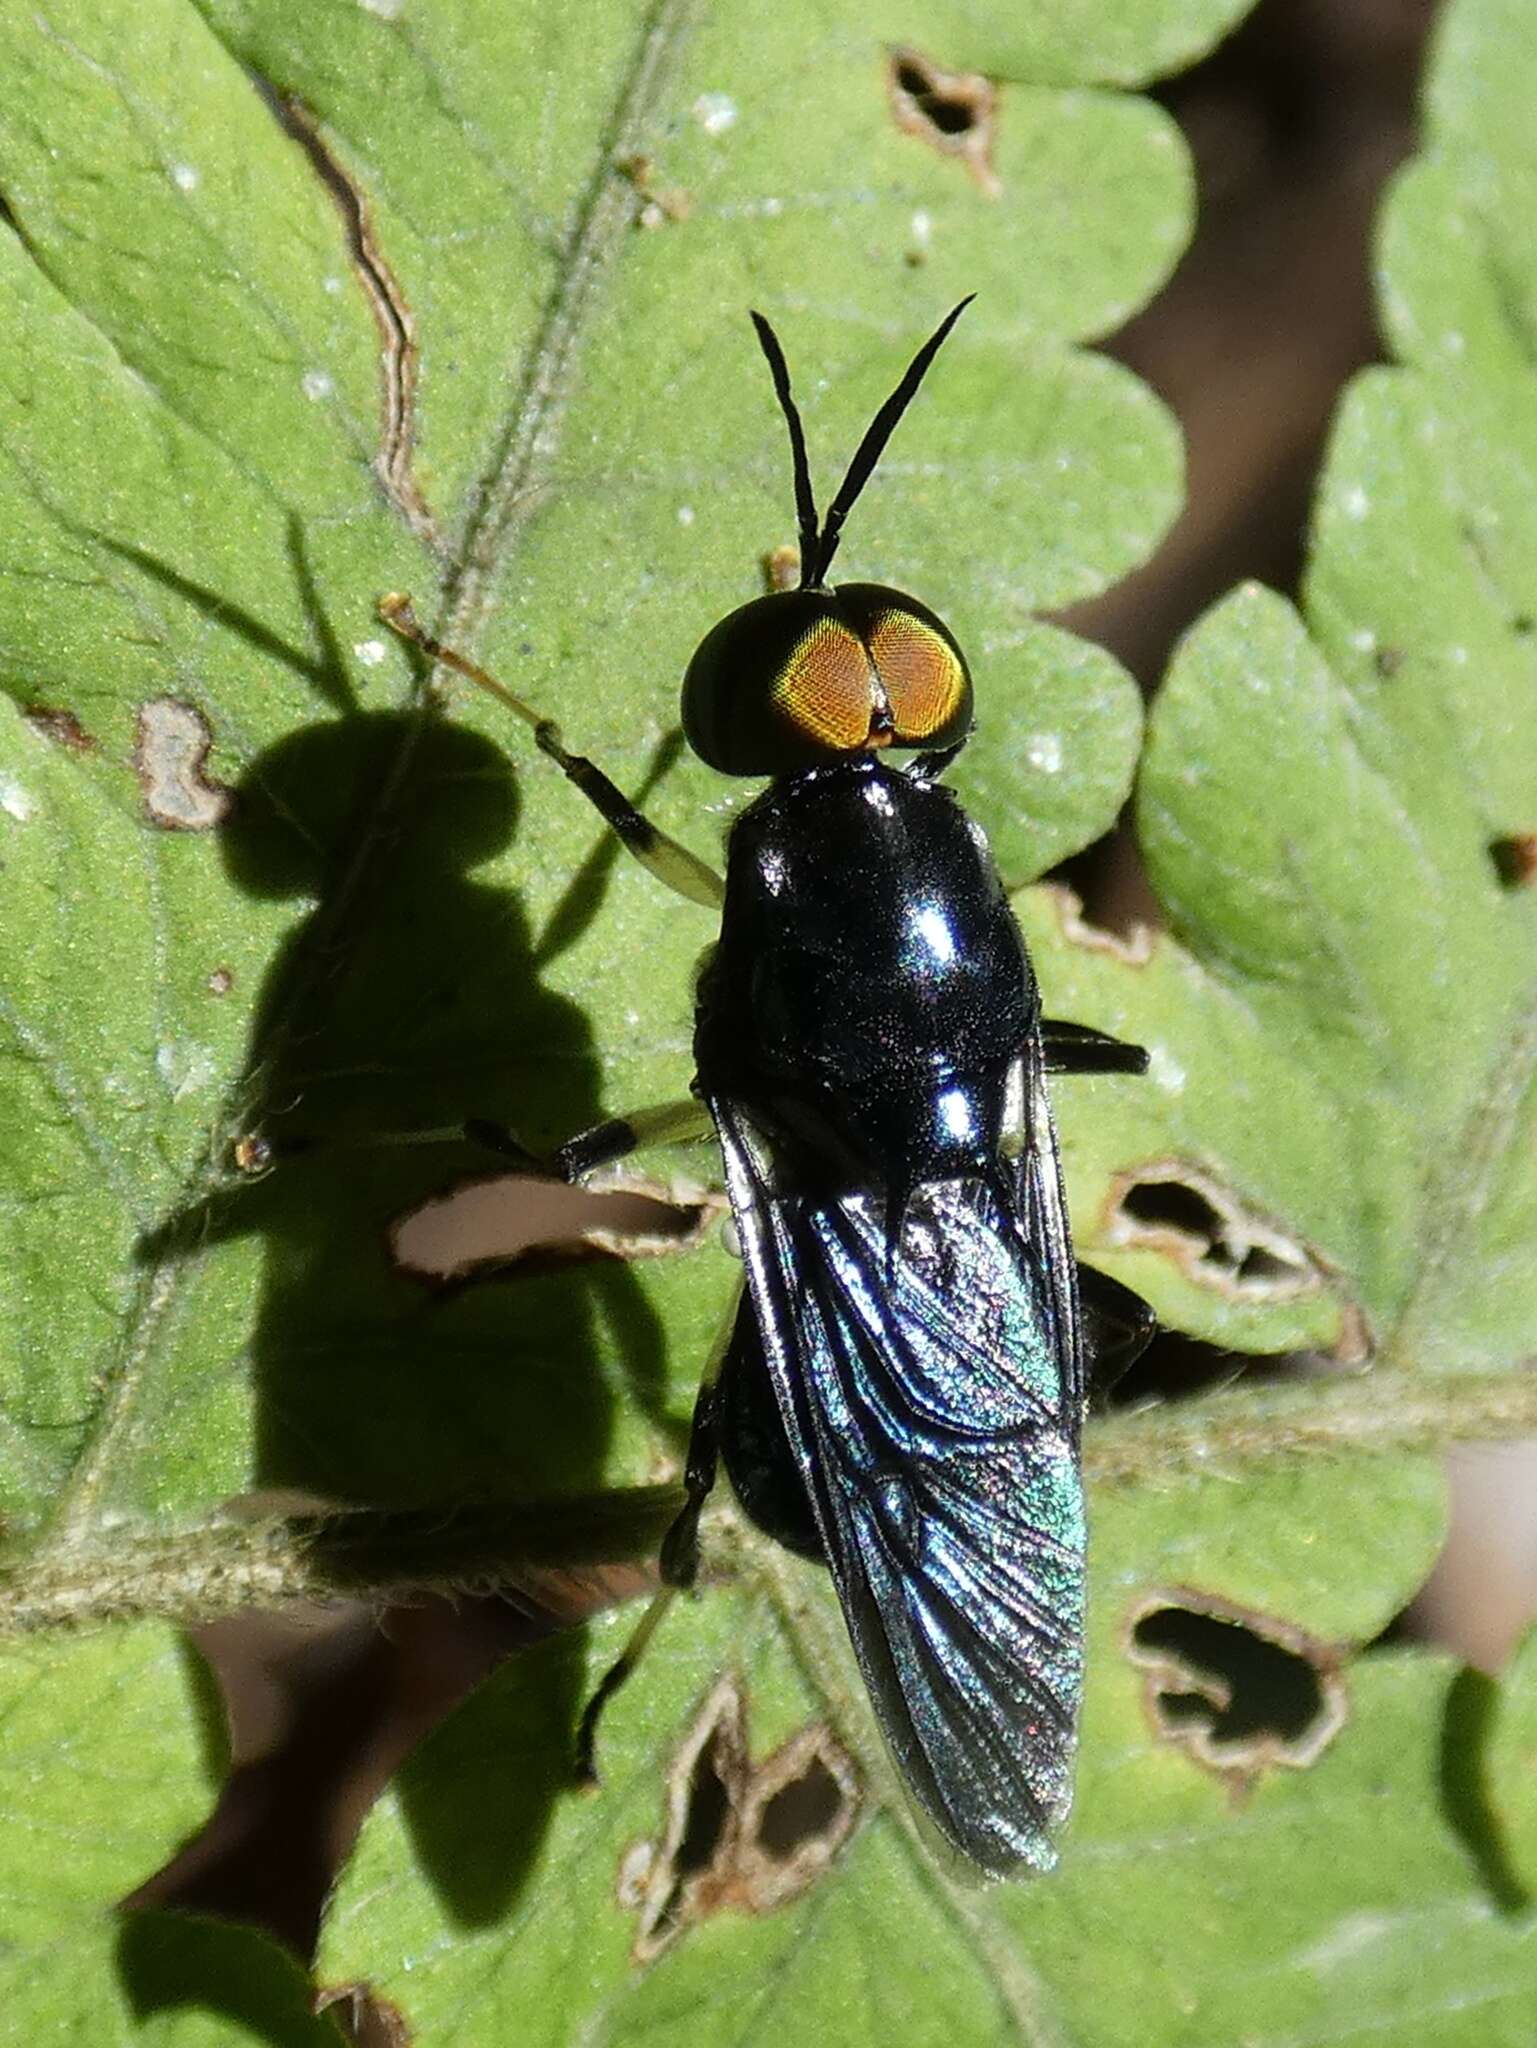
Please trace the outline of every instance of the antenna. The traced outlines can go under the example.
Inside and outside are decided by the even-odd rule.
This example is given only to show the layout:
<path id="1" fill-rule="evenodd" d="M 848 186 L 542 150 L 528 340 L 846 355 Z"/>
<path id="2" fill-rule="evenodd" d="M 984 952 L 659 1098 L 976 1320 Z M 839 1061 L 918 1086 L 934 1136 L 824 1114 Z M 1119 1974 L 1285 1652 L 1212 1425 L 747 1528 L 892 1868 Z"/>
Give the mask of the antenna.
<path id="1" fill-rule="evenodd" d="M 780 343 L 768 321 L 755 310 L 750 315 L 764 354 L 769 364 L 776 394 L 786 419 L 791 443 L 801 565 L 801 587 L 806 587 L 811 580 L 810 570 L 817 557 L 819 542 L 818 515 L 813 494 L 803 427 L 792 393 L 788 369 Z"/>
<path id="2" fill-rule="evenodd" d="M 937 352 L 975 294 L 970 294 L 955 306 L 910 363 L 902 379 L 871 422 L 849 466 L 839 490 L 823 521 L 813 573 L 802 582 L 820 588 L 837 549 L 844 521 L 875 468 L 890 437 L 918 389 Z"/>
<path id="3" fill-rule="evenodd" d="M 838 547 L 843 523 L 874 470 L 892 434 L 919 387 L 933 359 L 975 294 L 970 294 L 955 306 L 913 359 L 894 391 L 876 414 L 859 445 L 825 519 L 820 523 L 813 495 L 803 427 L 792 393 L 788 369 L 781 345 L 766 318 L 754 310 L 750 316 L 771 371 L 775 390 L 787 423 L 791 443 L 801 562 L 800 589 L 820 589 Z"/>

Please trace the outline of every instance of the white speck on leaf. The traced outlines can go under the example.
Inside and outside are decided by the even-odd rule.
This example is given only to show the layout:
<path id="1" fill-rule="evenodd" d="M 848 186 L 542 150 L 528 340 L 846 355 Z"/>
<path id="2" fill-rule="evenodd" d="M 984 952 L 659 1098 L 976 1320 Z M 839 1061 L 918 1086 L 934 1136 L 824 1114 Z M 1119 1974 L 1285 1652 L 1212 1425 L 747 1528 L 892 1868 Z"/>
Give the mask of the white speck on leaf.
<path id="1" fill-rule="evenodd" d="M 692 525 L 695 519 L 695 512 L 692 506 L 686 504 L 678 507 L 676 516 L 679 525 L 686 528 Z"/>
<path id="2" fill-rule="evenodd" d="M 1465 336 L 1458 330 L 1449 330 L 1442 336 L 1442 343 L 1445 353 L 1452 356 L 1459 356 L 1464 353 L 1466 346 Z"/>
<path id="3" fill-rule="evenodd" d="M 728 94 L 720 92 L 705 92 L 695 102 L 692 109 L 693 117 L 708 135 L 718 136 L 728 132 L 738 118 L 738 107 Z"/>
<path id="4" fill-rule="evenodd" d="M 386 644 L 376 638 L 354 644 L 353 653 L 358 662 L 365 667 L 377 667 L 385 660 L 387 652 Z"/>
<path id="5" fill-rule="evenodd" d="M 1374 1911 L 1362 1911 L 1341 1917 L 1323 1939 L 1296 1956 L 1296 1966 L 1316 1973 L 1331 1970 L 1341 1963 L 1353 1961 L 1368 1949 L 1402 1932 L 1402 1917 Z"/>
<path id="6" fill-rule="evenodd" d="M 311 370 L 304 373 L 301 384 L 304 394 L 313 401 L 320 401 L 334 394 L 334 383 L 329 374 L 320 370 Z"/>
<path id="7" fill-rule="evenodd" d="M 1454 665 L 1461 666 L 1467 665 L 1470 659 L 1468 647 L 1462 645 L 1454 645 L 1448 648 L 1448 658 Z"/>
<path id="8" fill-rule="evenodd" d="M 37 806 L 35 801 L 19 782 L 9 775 L 0 775 L 0 808 L 18 822 L 27 823 L 35 814 Z"/>
<path id="9" fill-rule="evenodd" d="M 1370 500 L 1367 492 L 1360 485 L 1351 487 L 1344 492 L 1342 500 L 1342 507 L 1346 516 L 1354 520 L 1364 519 L 1370 507 Z"/>
<path id="10" fill-rule="evenodd" d="M 178 162 L 169 166 L 169 174 L 174 184 L 183 192 L 190 192 L 196 189 L 200 182 L 200 174 L 194 166 L 183 162 Z"/>
<path id="11" fill-rule="evenodd" d="M 1046 774 L 1056 774 L 1061 770 L 1063 763 L 1063 749 L 1060 737 L 1053 733 L 1035 735 L 1026 744 L 1025 755 L 1030 765 Z"/>
<path id="12" fill-rule="evenodd" d="M 157 1048 L 155 1062 L 157 1070 L 169 1089 L 173 1100 L 178 1101 L 209 1086 L 215 1078 L 216 1064 L 210 1048 L 191 1041 L 167 1041 Z"/>
<path id="13" fill-rule="evenodd" d="M 1377 637 L 1375 632 L 1368 628 L 1362 628 L 1353 632 L 1350 637 L 1350 643 L 1357 651 L 1369 654 L 1377 648 Z"/>
<path id="14" fill-rule="evenodd" d="M 1164 1048 L 1156 1047 L 1150 1051 L 1148 1069 L 1149 1077 L 1159 1086 L 1170 1092 L 1177 1092 L 1185 1086 L 1186 1071 Z"/>

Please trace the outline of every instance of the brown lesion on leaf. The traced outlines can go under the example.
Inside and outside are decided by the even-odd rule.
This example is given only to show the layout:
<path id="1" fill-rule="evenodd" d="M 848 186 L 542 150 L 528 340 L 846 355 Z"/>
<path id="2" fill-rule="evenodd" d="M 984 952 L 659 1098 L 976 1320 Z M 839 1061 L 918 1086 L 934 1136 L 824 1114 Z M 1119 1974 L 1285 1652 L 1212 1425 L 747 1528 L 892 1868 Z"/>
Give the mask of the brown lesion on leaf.
<path id="1" fill-rule="evenodd" d="M 1127 1657 L 1142 1672 L 1145 1708 L 1155 1736 L 1184 1750 L 1197 1764 L 1221 1777 L 1236 1798 L 1246 1795 L 1268 1769 L 1304 1769 L 1315 1763 L 1348 1720 L 1349 1700 L 1343 1673 L 1345 1648 L 1314 1637 L 1287 1621 L 1190 1588 L 1180 1587 L 1146 1593 L 1127 1615 L 1123 1639 Z"/>
<path id="2" fill-rule="evenodd" d="M 668 224 L 680 224 L 689 218 L 693 207 L 692 195 L 683 188 L 660 185 L 657 180 L 655 162 L 649 155 L 637 152 L 615 158 L 615 169 L 631 184 L 639 200 L 635 223 L 639 229 L 656 229 Z"/>
<path id="3" fill-rule="evenodd" d="M 639 1964 L 652 1963 L 690 1927 L 723 1911 L 758 1914 L 774 1911 L 800 1896 L 823 1875 L 856 1824 L 863 1792 L 852 1759 L 824 1723 L 810 1722 L 756 1766 L 750 1759 L 747 1731 L 747 1697 L 741 1679 L 729 1672 L 717 1682 L 683 1736 L 668 1772 L 660 1838 L 632 1844 L 621 1858 L 617 1879 L 618 1902 L 638 1918 L 631 1956 Z"/>
<path id="4" fill-rule="evenodd" d="M 148 818 L 163 830 L 211 831 L 226 818 L 234 801 L 231 789 L 205 772 L 213 741 L 212 731 L 202 710 L 184 700 L 168 696 L 146 700 L 138 710 L 133 760 Z"/>
<path id="5" fill-rule="evenodd" d="M 917 137 L 941 153 L 958 159 L 987 198 L 998 198 L 1003 188 L 992 161 L 997 115 L 997 90 L 992 81 L 978 73 L 949 71 L 912 45 L 892 47 L 885 60 L 887 95 L 892 118 L 900 131 Z"/>
<path id="6" fill-rule="evenodd" d="M 684 1181 L 665 1183 L 644 1175 L 611 1172 L 579 1185 L 517 1172 L 471 1176 L 399 1216 L 389 1228 L 390 1256 L 397 1269 L 437 1286 L 452 1286 L 472 1277 L 515 1268 L 524 1275 L 593 1259 L 644 1259 L 692 1251 L 726 1209 L 725 1198 Z"/>
<path id="7" fill-rule="evenodd" d="M 1325 1267 L 1300 1243 L 1242 1202 L 1235 1193 L 1205 1169 L 1177 1157 L 1152 1160 L 1114 1175 L 1108 1191 L 1100 1241 L 1108 1245 L 1154 1251 L 1172 1260 L 1195 1282 L 1235 1301 L 1258 1302 L 1294 1299 L 1323 1289 L 1329 1280 Z"/>
<path id="8" fill-rule="evenodd" d="M 233 972 L 228 966 L 220 965 L 212 970 L 206 978 L 205 986 L 209 994 L 221 998 L 231 993 L 235 985 L 235 977 Z"/>
<path id="9" fill-rule="evenodd" d="M 1524 831 L 1498 837 L 1490 842 L 1489 853 L 1496 875 L 1502 886 L 1511 890 L 1530 887 L 1537 882 L 1537 831 Z"/>
<path id="10" fill-rule="evenodd" d="M 1127 966 L 1140 969 L 1148 965 L 1155 953 L 1159 935 L 1153 927 L 1139 922 L 1132 925 L 1124 935 L 1091 921 L 1085 914 L 1083 903 L 1075 891 L 1061 883 L 1047 883 L 1042 887 L 1055 913 L 1060 933 L 1068 943 L 1105 955 Z"/>
<path id="11" fill-rule="evenodd" d="M 300 146 L 341 215 L 352 265 L 378 329 L 381 346 L 381 441 L 374 467 L 390 501 L 420 538 L 435 547 L 438 538 L 435 520 L 414 477 L 415 400 L 419 358 L 415 319 L 400 285 L 379 248 L 365 196 L 327 146 L 314 115 L 297 98 L 268 89 L 266 95 L 285 131 Z"/>
<path id="12" fill-rule="evenodd" d="M 84 728 L 75 712 L 67 708 L 37 703 L 24 708 L 23 715 L 36 732 L 53 743 L 75 753 L 95 752 L 99 743 Z"/>

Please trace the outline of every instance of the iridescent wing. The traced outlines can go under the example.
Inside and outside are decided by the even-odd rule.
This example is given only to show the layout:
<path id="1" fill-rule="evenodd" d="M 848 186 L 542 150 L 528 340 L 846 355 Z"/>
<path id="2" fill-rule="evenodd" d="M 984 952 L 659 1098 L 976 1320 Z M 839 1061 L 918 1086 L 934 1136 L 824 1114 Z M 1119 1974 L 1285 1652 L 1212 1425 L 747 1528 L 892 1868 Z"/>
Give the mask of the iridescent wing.
<path id="1" fill-rule="evenodd" d="M 917 1799 L 948 1839 L 988 1871 L 1052 1864 L 1051 1836 L 1070 1804 L 1082 1657 L 1084 1523 L 1079 1461 L 1083 1377 L 1076 1291 L 1052 1127 L 1036 1058 L 1026 1062 L 1020 1155 L 998 1178 L 921 1185 L 912 1195 L 894 1252 L 888 1250 L 883 1189 L 818 1200 L 776 1189 L 771 1152 L 738 1107 L 712 1099 L 762 1342 L 792 1453 L 807 1487 L 859 1663 L 888 1741 Z"/>

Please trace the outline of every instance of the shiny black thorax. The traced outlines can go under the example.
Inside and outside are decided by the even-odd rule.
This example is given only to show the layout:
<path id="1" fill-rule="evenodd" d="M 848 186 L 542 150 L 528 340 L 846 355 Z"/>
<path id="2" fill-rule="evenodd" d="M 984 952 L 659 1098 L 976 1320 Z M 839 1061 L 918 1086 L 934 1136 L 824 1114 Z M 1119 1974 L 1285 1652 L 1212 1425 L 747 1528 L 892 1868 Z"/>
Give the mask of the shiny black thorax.
<path id="1" fill-rule="evenodd" d="M 740 816 L 730 835 L 722 936 L 700 984 L 695 1049 L 701 1092 L 734 1098 L 771 1143 L 781 1184 L 814 1194 L 862 1186 L 880 1189 L 896 1204 L 923 1182 L 990 1174 L 998 1163 L 1009 1071 L 1039 1022 L 1039 998 L 1032 970 L 984 839 L 947 789 L 867 757 L 780 778 Z"/>

